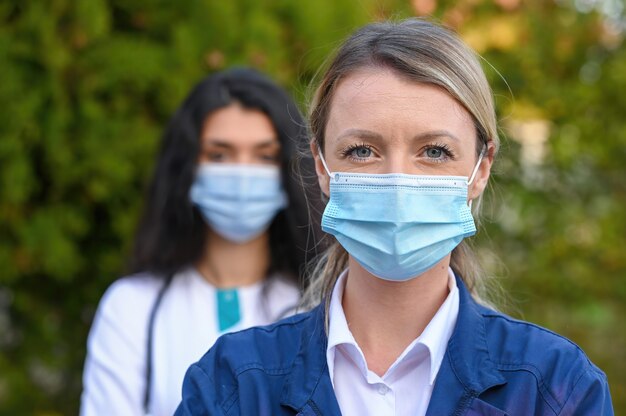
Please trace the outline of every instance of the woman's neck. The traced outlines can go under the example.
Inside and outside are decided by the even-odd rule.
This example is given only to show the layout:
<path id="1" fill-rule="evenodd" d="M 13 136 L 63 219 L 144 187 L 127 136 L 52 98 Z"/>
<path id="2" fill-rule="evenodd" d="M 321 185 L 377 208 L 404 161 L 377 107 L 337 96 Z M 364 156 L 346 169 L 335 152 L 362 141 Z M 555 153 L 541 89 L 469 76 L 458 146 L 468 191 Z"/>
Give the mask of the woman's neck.
<path id="1" fill-rule="evenodd" d="M 448 256 L 419 277 L 403 282 L 393 282 L 380 279 L 363 269 L 354 259 L 350 258 L 349 272 L 343 294 L 342 304 L 349 327 L 357 343 L 363 352 L 369 369 L 382 377 L 409 344 L 421 334 L 445 300 L 449 292 L 448 285 L 448 270 L 450 257 Z"/>
<path id="2" fill-rule="evenodd" d="M 265 279 L 270 263 L 269 231 L 247 242 L 240 244 L 232 242 L 209 230 L 206 247 L 203 256 L 195 265 L 200 274 L 210 283 L 219 288 L 226 288 L 252 285 Z"/>

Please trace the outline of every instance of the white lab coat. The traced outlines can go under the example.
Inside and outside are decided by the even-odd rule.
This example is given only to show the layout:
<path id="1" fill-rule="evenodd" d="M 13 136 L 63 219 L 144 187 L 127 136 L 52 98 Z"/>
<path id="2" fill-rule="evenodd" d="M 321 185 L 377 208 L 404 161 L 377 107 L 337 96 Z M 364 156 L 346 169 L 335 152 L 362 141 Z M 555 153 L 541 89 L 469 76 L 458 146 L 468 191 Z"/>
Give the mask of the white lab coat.
<path id="1" fill-rule="evenodd" d="M 146 386 L 146 365 L 148 322 L 152 307 L 164 280 L 149 274 L 139 274 L 120 279 L 112 284 L 101 299 L 89 336 L 83 379 L 83 391 L 81 399 L 81 416 L 118 415 L 143 415 L 143 402 Z M 193 268 L 189 268 L 175 275 L 159 306 L 154 323 L 152 346 L 153 350 L 150 414 L 154 416 L 172 415 L 181 399 L 182 380 L 189 365 L 199 360 L 220 335 L 216 313 L 216 288 L 209 283 Z M 300 293 L 294 285 L 278 277 L 268 279 L 267 298 L 262 297 L 263 282 L 238 289 L 241 319 L 239 323 L 226 330 L 229 332 L 272 322 L 298 304 Z"/>

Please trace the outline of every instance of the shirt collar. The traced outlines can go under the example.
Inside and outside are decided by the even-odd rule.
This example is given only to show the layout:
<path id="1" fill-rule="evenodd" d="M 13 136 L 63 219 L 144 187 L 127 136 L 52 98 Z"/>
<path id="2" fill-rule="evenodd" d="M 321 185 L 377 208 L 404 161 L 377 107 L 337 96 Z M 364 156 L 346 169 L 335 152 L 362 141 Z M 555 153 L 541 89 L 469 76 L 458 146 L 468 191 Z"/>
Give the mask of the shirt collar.
<path id="1" fill-rule="evenodd" d="M 399 365 L 409 356 L 416 351 L 416 346 L 423 345 L 429 350 L 430 366 L 429 383 L 433 385 L 446 351 L 447 345 L 455 327 L 459 309 L 459 294 L 453 270 L 448 268 L 448 283 L 449 293 L 445 300 L 420 336 L 412 342 L 391 366 L 390 370 Z M 342 299 L 348 270 L 346 269 L 339 275 L 331 297 L 329 312 L 329 321 L 328 340 L 326 355 L 331 382 L 334 377 L 334 362 L 336 346 L 343 344 L 353 345 L 360 353 L 360 349 L 349 329 L 342 305 Z"/>
<path id="2" fill-rule="evenodd" d="M 345 286 L 345 282 L 348 272 L 347 268 L 339 276 L 333 290 L 329 307 L 329 317 L 328 340 L 326 354 L 331 382 L 334 378 L 334 367 L 335 347 L 341 344 L 349 344 L 358 347 L 354 338 L 348 327 L 347 320 L 343 311 L 342 302 L 343 293 Z"/>
<path id="3" fill-rule="evenodd" d="M 449 274 L 448 283 L 449 294 L 432 319 L 421 334 L 416 341 L 424 345 L 428 348 L 430 355 L 430 374 L 429 383 L 433 385 L 446 351 L 448 342 L 454 330 L 456 324 L 459 308 L 459 295 L 455 277 L 451 267 L 447 270 Z"/>

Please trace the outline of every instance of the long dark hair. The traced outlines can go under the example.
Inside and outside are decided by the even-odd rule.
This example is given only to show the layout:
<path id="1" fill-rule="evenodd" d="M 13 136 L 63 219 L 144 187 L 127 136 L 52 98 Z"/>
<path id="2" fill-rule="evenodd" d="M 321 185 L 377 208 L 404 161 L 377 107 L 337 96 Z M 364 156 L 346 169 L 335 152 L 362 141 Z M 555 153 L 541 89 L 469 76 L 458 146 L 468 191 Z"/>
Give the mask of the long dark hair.
<path id="1" fill-rule="evenodd" d="M 269 117 L 277 132 L 281 147 L 280 152 L 283 185 L 289 198 L 288 207 L 277 214 L 269 229 L 271 259 L 269 272 L 279 272 L 289 278 L 299 282 L 306 261 L 317 240 L 314 236 L 319 228 L 319 210 L 308 210 L 307 199 L 315 206 L 319 199 L 311 189 L 315 187 L 303 183 L 307 178 L 315 178 L 313 160 L 301 157 L 301 147 L 307 145 L 308 137 L 305 121 L 294 102 L 285 91 L 265 76 L 255 70 L 244 68 L 237 68 L 209 75 L 195 86 L 171 119 L 165 131 L 152 180 L 149 186 L 143 213 L 139 223 L 130 264 L 130 272 L 148 271 L 161 276 L 172 274 L 196 262 L 201 258 L 206 243 L 207 229 L 199 211 L 191 203 L 188 195 L 194 176 L 200 149 L 200 135 L 204 121 L 211 112 L 237 102 L 244 107 L 261 111 Z"/>

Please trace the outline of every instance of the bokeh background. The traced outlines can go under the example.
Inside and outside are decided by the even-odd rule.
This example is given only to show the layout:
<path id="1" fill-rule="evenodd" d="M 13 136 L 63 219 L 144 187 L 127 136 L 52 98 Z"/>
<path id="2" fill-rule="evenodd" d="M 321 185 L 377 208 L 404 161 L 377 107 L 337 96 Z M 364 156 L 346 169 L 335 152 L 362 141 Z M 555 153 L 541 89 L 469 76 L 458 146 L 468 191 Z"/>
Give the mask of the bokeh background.
<path id="1" fill-rule="evenodd" d="M 250 65 L 267 72 L 289 89 L 305 110 L 310 83 L 321 63 L 353 28 L 373 20 L 431 14 L 452 27 L 485 58 L 484 66 L 494 89 L 504 141 L 477 244 L 485 264 L 508 295 L 499 307 L 515 316 L 541 324 L 574 340 L 608 375 L 617 414 L 626 414 L 626 119 L 626 15 L 622 0 L 327 0 L 305 1 L 279 0 L 31 0 L 1 0 L 0 15 L 0 415 L 73 415 L 78 411 L 86 337 L 99 298 L 109 284 L 123 273 L 145 185 L 149 178 L 163 125 L 193 84 L 209 72 L 237 64 Z"/>

